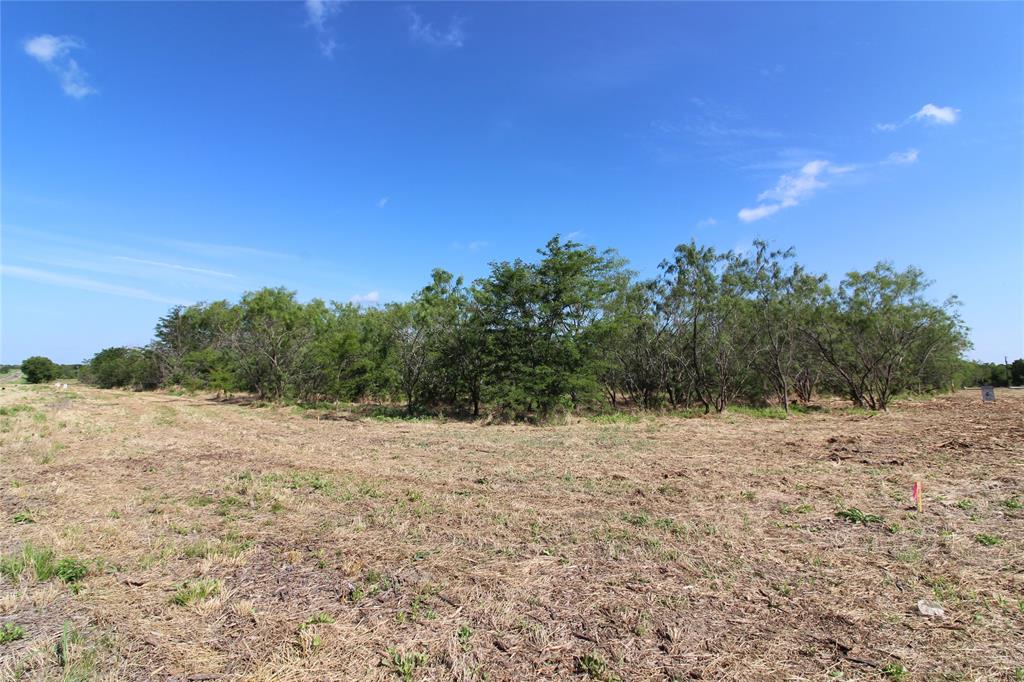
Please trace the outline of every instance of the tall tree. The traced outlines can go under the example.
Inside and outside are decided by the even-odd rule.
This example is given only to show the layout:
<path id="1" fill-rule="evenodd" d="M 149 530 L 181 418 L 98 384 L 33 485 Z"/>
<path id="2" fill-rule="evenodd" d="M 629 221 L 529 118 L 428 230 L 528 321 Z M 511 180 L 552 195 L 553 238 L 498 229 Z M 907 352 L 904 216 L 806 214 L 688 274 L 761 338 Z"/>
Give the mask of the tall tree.
<path id="1" fill-rule="evenodd" d="M 919 269 L 911 267 L 899 272 L 890 263 L 882 262 L 868 272 L 850 272 L 833 294 L 826 293 L 817 307 L 816 320 L 804 328 L 832 372 L 834 380 L 844 389 L 855 404 L 878 410 L 886 410 L 892 398 L 903 390 L 935 384 L 935 377 L 928 378 L 929 370 L 958 357 L 969 345 L 964 327 L 956 311 L 958 303 L 954 297 L 941 304 L 930 303 L 923 295 L 930 284 Z"/>

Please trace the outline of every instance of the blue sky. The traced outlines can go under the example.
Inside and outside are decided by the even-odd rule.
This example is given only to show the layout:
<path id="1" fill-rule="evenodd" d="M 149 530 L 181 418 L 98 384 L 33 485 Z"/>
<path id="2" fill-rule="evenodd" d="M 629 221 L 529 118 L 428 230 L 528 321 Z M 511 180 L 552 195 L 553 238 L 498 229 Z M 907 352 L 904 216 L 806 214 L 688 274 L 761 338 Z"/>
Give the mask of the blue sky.
<path id="1" fill-rule="evenodd" d="M 265 285 L 284 285 L 309 298 L 374 301 L 406 299 L 439 266 L 474 279 L 494 260 L 531 256 L 554 232 L 619 251 L 646 277 L 680 243 L 694 238 L 722 249 L 744 248 L 754 237 L 795 248 L 802 263 L 834 278 L 882 259 L 922 267 L 934 281 L 934 298 L 959 294 L 979 359 L 1024 356 L 1024 65 L 1022 4 L 745 4 L 27 3 L 4 2 L 2 12 L 2 343 L 0 361 L 16 362 L 36 352 L 64 362 L 80 361 L 105 346 L 147 343 L 156 319 L 174 303 L 229 298 Z"/>

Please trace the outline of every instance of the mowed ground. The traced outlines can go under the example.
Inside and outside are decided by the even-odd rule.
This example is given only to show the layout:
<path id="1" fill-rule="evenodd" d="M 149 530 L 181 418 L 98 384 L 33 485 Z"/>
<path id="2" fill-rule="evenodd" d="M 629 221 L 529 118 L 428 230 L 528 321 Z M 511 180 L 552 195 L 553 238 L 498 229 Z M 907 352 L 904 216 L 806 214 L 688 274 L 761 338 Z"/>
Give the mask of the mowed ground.
<path id="1" fill-rule="evenodd" d="M 694 418 L 648 417 L 632 423 L 580 422 L 548 427 L 326 418 L 288 408 L 246 407 L 196 397 L 9 385 L 0 394 L 0 577 L 0 623 L 23 630 L 21 637 L 0 645 L 0 679 L 320 680 L 739 679 L 1022 679 L 1024 673 L 1024 392 L 1001 391 L 995 404 L 982 404 L 977 391 L 898 405 L 887 415 L 837 409 L 780 420 L 737 414 Z M 18 562 L 45 552 L 84 563 L 89 573 L 71 583 Z M 942 619 L 918 614 L 919 599 L 938 601 L 946 612 Z M 918 515 L 910 497 L 913 481 L 924 484 L 924 512 Z M 867 515 L 861 524 L 836 515 L 852 507 Z"/>

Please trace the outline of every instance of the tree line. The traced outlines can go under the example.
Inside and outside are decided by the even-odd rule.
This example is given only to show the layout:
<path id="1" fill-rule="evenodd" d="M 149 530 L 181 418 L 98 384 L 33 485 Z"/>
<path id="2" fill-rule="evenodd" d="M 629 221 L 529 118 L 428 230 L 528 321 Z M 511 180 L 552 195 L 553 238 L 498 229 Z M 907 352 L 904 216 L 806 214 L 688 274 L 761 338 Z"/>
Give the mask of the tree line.
<path id="1" fill-rule="evenodd" d="M 408 301 L 370 307 L 315 299 L 305 304 L 286 288 L 266 288 L 244 294 L 238 302 L 221 301 L 174 307 L 157 322 L 154 339 L 146 348 L 108 347 L 83 366 L 82 379 L 102 387 L 180 386 L 188 389 L 254 393 L 262 399 L 316 403 L 346 401 L 400 403 L 408 410 L 479 415 L 483 411 L 519 418 L 546 418 L 555 413 L 606 406 L 651 410 L 691 408 L 720 412 L 732 404 L 777 404 L 788 412 L 793 402 L 807 402 L 820 392 L 846 396 L 856 405 L 882 411 L 898 393 L 949 390 L 964 378 L 963 352 L 970 346 L 954 298 L 940 303 L 925 297 L 929 282 L 918 268 L 897 269 L 883 261 L 867 272 L 849 272 L 836 287 L 796 262 L 793 250 L 774 250 L 761 240 L 745 255 L 691 243 L 679 245 L 650 280 L 639 279 L 616 253 L 555 237 L 537 252 L 537 259 L 493 262 L 488 275 L 468 284 L 445 270 L 434 270 L 430 281 Z"/>

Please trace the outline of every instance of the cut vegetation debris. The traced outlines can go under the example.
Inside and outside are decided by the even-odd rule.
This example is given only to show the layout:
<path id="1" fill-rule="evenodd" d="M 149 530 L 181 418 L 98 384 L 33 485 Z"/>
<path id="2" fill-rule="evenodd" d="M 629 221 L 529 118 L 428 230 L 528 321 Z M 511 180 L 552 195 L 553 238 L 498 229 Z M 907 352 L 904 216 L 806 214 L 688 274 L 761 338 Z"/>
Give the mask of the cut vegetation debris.
<path id="1" fill-rule="evenodd" d="M 85 388 L 57 420 L 35 420 L 55 398 L 50 387 L 11 385 L 0 396 L 6 426 L 0 444 L 0 679 L 51 680 L 217 679 L 226 681 L 395 680 L 948 679 L 1014 679 L 1024 662 L 1024 595 L 1020 578 L 1024 540 L 1024 391 L 984 406 L 974 392 L 894 404 L 891 413 L 865 418 L 838 402 L 786 422 L 739 410 L 701 419 L 645 414 L 642 419 L 583 419 L 548 427 L 433 421 L 313 420 L 287 407 L 255 407 L 157 392 L 143 394 Z M 911 505 L 910 486 L 919 479 L 931 502 L 920 513 Z M 944 447 L 959 438 L 970 448 Z"/>

